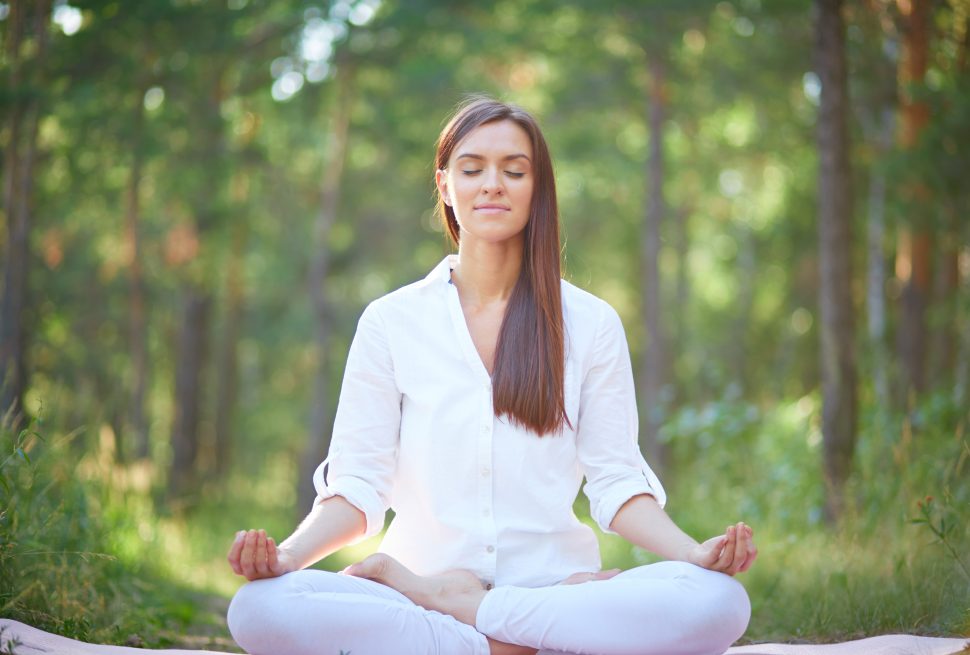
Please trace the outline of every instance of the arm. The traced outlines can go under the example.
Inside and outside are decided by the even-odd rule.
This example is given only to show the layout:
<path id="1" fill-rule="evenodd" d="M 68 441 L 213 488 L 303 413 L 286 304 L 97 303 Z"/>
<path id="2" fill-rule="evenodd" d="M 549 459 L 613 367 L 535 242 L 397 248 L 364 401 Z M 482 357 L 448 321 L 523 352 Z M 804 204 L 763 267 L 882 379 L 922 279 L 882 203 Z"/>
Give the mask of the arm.
<path id="1" fill-rule="evenodd" d="M 582 388 L 580 416 L 577 439 L 579 457 L 587 479 L 585 491 L 589 497 L 593 517 L 604 530 L 619 534 L 632 543 L 665 558 L 684 561 L 706 568 L 732 574 L 746 570 L 758 555 L 753 543 L 751 529 L 742 523 L 727 528 L 724 534 L 699 544 L 677 526 L 663 510 L 666 497 L 663 487 L 642 457 L 637 444 L 638 421 L 633 378 L 628 347 L 620 318 L 613 309 L 606 306 L 601 314 Z"/>
<path id="2" fill-rule="evenodd" d="M 272 577 L 303 568 L 351 543 L 380 531 L 383 526 L 396 460 L 396 452 L 401 420 L 401 395 L 394 380 L 393 364 L 384 325 L 373 303 L 363 312 L 348 356 L 327 460 L 319 466 L 312 478 L 318 496 L 311 511 L 296 530 L 279 546 L 261 530 L 239 531 L 229 552 L 228 559 L 233 571 L 250 579 Z"/>
<path id="3" fill-rule="evenodd" d="M 710 539 L 701 544 L 682 531 L 665 512 L 651 495 L 642 494 L 630 498 L 615 515 L 610 528 L 633 544 L 671 560 L 686 561 L 701 567 L 732 575 L 748 570 L 757 555 L 757 549 L 753 542 L 753 530 L 744 523 L 729 526 L 724 534 Z"/>

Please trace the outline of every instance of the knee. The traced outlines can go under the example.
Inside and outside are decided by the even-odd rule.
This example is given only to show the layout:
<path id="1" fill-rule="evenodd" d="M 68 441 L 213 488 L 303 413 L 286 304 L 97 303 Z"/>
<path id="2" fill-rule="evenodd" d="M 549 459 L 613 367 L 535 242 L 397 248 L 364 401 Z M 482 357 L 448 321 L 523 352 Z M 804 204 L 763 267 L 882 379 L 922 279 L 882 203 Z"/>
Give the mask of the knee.
<path id="1" fill-rule="evenodd" d="M 268 651 L 263 647 L 274 642 L 272 619 L 274 602 L 272 598 L 275 578 L 248 582 L 239 589 L 232 599 L 227 614 L 227 626 L 234 640 L 248 653 L 255 655 Z"/>
<path id="2" fill-rule="evenodd" d="M 750 619 L 751 609 L 749 597 L 743 585 L 732 577 L 719 573 L 705 571 L 704 578 L 701 582 L 699 602 L 697 608 L 699 622 L 697 635 L 705 635 L 703 654 L 722 653 L 739 638 L 743 635 L 746 630 Z"/>

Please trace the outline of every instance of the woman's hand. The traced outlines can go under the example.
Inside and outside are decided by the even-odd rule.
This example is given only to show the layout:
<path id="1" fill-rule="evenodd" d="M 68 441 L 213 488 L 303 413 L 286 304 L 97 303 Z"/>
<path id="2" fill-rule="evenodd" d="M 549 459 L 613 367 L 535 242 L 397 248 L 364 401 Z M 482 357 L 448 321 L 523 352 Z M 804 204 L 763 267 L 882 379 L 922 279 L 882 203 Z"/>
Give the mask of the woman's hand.
<path id="1" fill-rule="evenodd" d="M 725 534 L 715 537 L 695 546 L 689 550 L 686 557 L 687 561 L 701 567 L 730 575 L 734 575 L 748 570 L 757 556 L 757 549 L 753 543 L 753 530 L 742 521 L 735 525 L 727 527 Z"/>
<path id="2" fill-rule="evenodd" d="M 280 549 L 271 537 L 267 537 L 265 530 L 238 531 L 227 556 L 228 561 L 234 573 L 243 576 L 248 580 L 276 577 L 297 569 L 286 552 Z"/>

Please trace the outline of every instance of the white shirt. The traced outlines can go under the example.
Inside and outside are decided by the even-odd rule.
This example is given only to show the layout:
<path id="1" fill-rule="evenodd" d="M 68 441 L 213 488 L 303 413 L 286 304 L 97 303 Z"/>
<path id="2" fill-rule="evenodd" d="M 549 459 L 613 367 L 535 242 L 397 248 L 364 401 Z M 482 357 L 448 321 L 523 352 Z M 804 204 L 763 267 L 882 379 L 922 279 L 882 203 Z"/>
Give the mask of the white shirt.
<path id="1" fill-rule="evenodd" d="M 379 548 L 417 573 L 429 575 L 456 568 L 470 569 L 487 585 L 547 586 L 579 571 L 596 571 L 601 567 L 597 540 L 591 529 L 575 517 L 572 507 L 584 475 L 593 519 L 606 532 L 618 509 L 635 494 L 652 494 L 662 506 L 666 500 L 662 485 L 644 460 L 637 445 L 638 422 L 629 352 L 620 318 L 609 304 L 563 280 L 561 287 L 566 334 L 565 405 L 573 429 L 540 437 L 493 414 L 491 379 L 471 339 L 450 273 L 456 259 L 447 256 L 424 280 L 408 285 L 372 302 L 362 314 L 348 356 L 328 458 L 315 472 L 314 482 L 319 499 L 340 495 L 366 515 L 366 536 L 380 532 L 389 506 L 396 513 Z"/>

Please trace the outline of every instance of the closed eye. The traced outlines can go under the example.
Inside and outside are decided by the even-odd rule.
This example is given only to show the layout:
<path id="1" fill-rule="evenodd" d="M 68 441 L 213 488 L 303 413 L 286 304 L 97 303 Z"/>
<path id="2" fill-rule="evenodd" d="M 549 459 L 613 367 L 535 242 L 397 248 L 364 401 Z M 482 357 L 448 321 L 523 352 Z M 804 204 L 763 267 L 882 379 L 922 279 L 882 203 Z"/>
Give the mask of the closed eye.
<path id="1" fill-rule="evenodd" d="M 482 173 L 482 169 L 470 169 L 468 170 L 462 170 L 463 175 L 468 176 L 473 176 Z M 506 175 L 512 178 L 517 179 L 524 177 L 525 173 L 523 172 L 505 171 Z"/>

